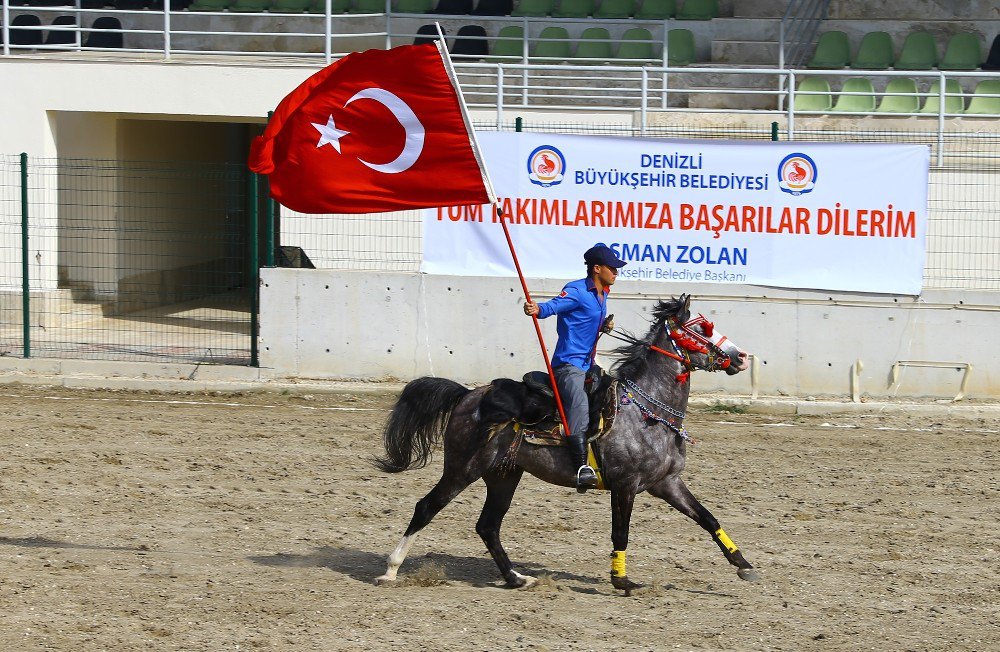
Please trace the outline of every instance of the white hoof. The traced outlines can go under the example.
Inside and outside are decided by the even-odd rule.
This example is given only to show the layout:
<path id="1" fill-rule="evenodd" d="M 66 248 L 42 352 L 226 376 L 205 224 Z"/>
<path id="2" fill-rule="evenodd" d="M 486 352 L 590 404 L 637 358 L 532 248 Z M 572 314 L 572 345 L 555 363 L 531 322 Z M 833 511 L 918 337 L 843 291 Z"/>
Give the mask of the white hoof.
<path id="1" fill-rule="evenodd" d="M 375 578 L 374 583 L 377 586 L 382 586 L 396 582 L 396 577 L 386 574 Z"/>
<path id="2" fill-rule="evenodd" d="M 538 582 L 537 578 L 525 575 L 512 571 L 512 572 L 516 581 L 511 585 L 517 588 L 527 588 L 532 586 Z"/>

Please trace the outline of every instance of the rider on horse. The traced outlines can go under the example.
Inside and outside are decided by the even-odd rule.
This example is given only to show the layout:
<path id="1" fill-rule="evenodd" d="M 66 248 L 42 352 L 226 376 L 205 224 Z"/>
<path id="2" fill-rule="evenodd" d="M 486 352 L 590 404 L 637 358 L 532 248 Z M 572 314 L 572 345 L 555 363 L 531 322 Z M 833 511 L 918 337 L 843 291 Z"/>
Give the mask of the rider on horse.
<path id="1" fill-rule="evenodd" d="M 619 268 L 626 264 L 606 245 L 599 244 L 586 251 L 584 257 L 587 268 L 587 277 L 568 283 L 559 295 L 543 303 L 525 302 L 524 313 L 529 316 L 537 315 L 540 320 L 557 314 L 558 341 L 551 362 L 559 393 L 565 409 L 570 431 L 567 435 L 571 454 L 578 470 L 576 480 L 578 492 L 597 487 L 597 478 L 594 470 L 587 464 L 586 433 L 589 423 L 589 410 L 584 381 L 596 353 L 596 343 L 601 331 L 613 329 L 613 324 L 607 316 L 607 296 L 617 277 Z"/>

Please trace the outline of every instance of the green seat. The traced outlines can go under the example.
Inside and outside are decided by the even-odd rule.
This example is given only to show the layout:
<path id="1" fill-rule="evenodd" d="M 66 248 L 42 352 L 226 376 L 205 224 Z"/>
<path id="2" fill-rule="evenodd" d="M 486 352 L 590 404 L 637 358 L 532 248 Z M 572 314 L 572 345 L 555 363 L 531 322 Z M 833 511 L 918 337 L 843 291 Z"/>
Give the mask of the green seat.
<path id="1" fill-rule="evenodd" d="M 977 85 L 965 113 L 967 115 L 971 114 L 976 115 L 1000 115 L 1000 80 L 983 80 Z M 995 97 L 986 97 L 991 94 Z"/>
<path id="2" fill-rule="evenodd" d="M 355 4 L 348 11 L 348 13 L 361 14 L 385 13 L 386 9 L 386 5 L 385 0 L 354 0 Z"/>
<path id="3" fill-rule="evenodd" d="M 919 112 L 919 100 L 916 82 L 910 78 L 893 78 L 886 86 L 884 93 L 907 93 L 912 94 L 907 96 L 901 95 L 896 96 L 890 95 L 884 95 L 876 110 L 877 113 L 903 113 L 910 114 Z"/>
<path id="4" fill-rule="evenodd" d="M 230 5 L 230 0 L 195 0 L 188 8 L 191 11 L 201 11 L 214 12 L 223 11 Z"/>
<path id="5" fill-rule="evenodd" d="M 568 18 L 586 18 L 593 14 L 596 8 L 595 4 L 595 0 L 561 0 L 558 7 L 551 12 L 552 17 Z"/>
<path id="6" fill-rule="evenodd" d="M 884 70 L 893 66 L 894 62 L 893 43 L 890 35 L 885 31 L 868 32 L 862 39 L 851 66 L 855 69 L 870 70 Z"/>
<path id="7" fill-rule="evenodd" d="M 894 68 L 902 70 L 929 70 L 935 67 L 938 61 L 937 45 L 932 35 L 925 31 L 918 31 L 908 35 L 903 44 L 899 57 L 895 63 Z"/>
<path id="8" fill-rule="evenodd" d="M 396 0 L 396 6 L 395 11 L 399 13 L 418 14 L 430 13 L 434 6 L 434 0 Z"/>
<path id="9" fill-rule="evenodd" d="M 265 12 L 271 4 L 271 0 L 234 0 L 234 2 L 228 6 L 229 11 L 235 12 L 258 13 Z"/>
<path id="10" fill-rule="evenodd" d="M 522 17 L 541 17 L 548 16 L 553 9 L 554 0 L 520 0 L 517 7 L 511 12 L 511 16 Z"/>
<path id="11" fill-rule="evenodd" d="M 944 55 L 938 67 L 942 70 L 976 70 L 982 62 L 982 53 L 978 37 L 968 32 L 960 32 L 953 35 L 948 41 Z"/>
<path id="12" fill-rule="evenodd" d="M 850 63 L 850 44 L 846 33 L 841 31 L 831 31 L 821 34 L 812 58 L 807 64 L 807 68 L 818 69 L 842 69 Z"/>
<path id="13" fill-rule="evenodd" d="M 653 45 L 651 32 L 644 28 L 631 28 L 623 34 L 616 57 L 618 59 L 626 60 L 624 62 L 643 63 L 656 58 Z"/>
<path id="14" fill-rule="evenodd" d="M 831 109 L 832 101 L 829 82 L 825 78 L 817 77 L 807 77 L 801 81 L 795 94 L 795 111 L 819 111 L 826 112 Z"/>
<path id="15" fill-rule="evenodd" d="M 524 35 L 522 26 L 514 25 L 509 25 L 504 27 L 500 30 L 492 48 L 493 53 L 491 59 L 505 60 L 510 62 L 511 58 L 515 58 L 519 61 L 523 59 Z"/>
<path id="16" fill-rule="evenodd" d="M 696 59 L 695 43 L 693 34 L 689 29 L 677 28 L 669 30 L 668 35 L 667 47 L 668 51 L 668 66 L 685 66 L 694 63 Z"/>
<path id="17" fill-rule="evenodd" d="M 351 7 L 351 0 L 331 0 L 331 14 L 341 14 L 348 13 Z M 308 12 L 324 14 L 326 10 L 326 0 L 311 0 L 308 8 Z M 280 4 L 288 3 L 289 4 L 301 4 L 305 0 L 275 0 L 275 8 Z"/>
<path id="18" fill-rule="evenodd" d="M 717 0 L 684 0 L 683 5 L 675 16 L 679 20 L 710 20 L 718 16 L 718 5 Z"/>
<path id="19" fill-rule="evenodd" d="M 676 14 L 676 0 L 642 0 L 642 4 L 635 13 L 635 18 L 641 20 L 663 20 L 672 17 Z"/>
<path id="20" fill-rule="evenodd" d="M 959 82 L 954 79 L 948 79 L 945 84 L 944 113 L 949 114 L 960 114 L 964 112 L 964 100 Z M 929 89 L 929 94 L 920 112 L 924 114 L 938 114 L 940 105 L 940 82 L 934 82 Z"/>
<path id="21" fill-rule="evenodd" d="M 593 14 L 595 18 L 604 19 L 618 19 L 631 17 L 635 11 L 635 0 L 602 0 L 596 11 Z"/>
<path id="22" fill-rule="evenodd" d="M 866 78 L 850 78 L 844 82 L 836 101 L 831 110 L 835 112 L 868 113 L 875 112 L 875 98 L 872 82 Z"/>
<path id="23" fill-rule="evenodd" d="M 584 30 L 580 38 L 574 58 L 588 60 L 583 63 L 592 63 L 597 64 L 606 62 L 612 58 L 611 38 L 607 29 L 598 27 L 592 27 Z"/>
<path id="24" fill-rule="evenodd" d="M 550 26 L 543 29 L 535 43 L 530 58 L 540 60 L 539 63 L 548 64 L 558 63 L 570 58 L 570 39 L 566 28 L 555 26 Z"/>

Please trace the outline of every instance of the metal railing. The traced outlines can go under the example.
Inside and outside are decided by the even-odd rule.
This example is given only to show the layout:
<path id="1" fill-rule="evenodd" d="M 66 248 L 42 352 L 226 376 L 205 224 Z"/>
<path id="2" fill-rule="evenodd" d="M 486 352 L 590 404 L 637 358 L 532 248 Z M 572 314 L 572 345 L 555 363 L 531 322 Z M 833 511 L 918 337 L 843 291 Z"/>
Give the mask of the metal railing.
<path id="1" fill-rule="evenodd" d="M 779 31 L 779 68 L 796 68 L 801 66 L 805 58 L 810 52 L 820 25 L 826 17 L 830 0 L 791 0 L 781 20 Z"/>

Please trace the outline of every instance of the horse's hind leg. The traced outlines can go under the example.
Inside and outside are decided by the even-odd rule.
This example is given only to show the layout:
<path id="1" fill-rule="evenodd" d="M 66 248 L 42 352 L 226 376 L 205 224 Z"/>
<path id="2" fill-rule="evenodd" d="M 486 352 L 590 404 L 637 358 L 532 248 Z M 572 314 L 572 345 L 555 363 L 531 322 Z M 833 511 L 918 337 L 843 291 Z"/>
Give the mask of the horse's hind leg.
<path id="1" fill-rule="evenodd" d="M 416 504 L 413 515 L 404 535 L 395 549 L 389 556 L 386 573 L 374 580 L 378 584 L 394 581 L 400 566 L 404 561 L 417 533 L 423 528 L 453 499 L 473 482 L 476 478 L 468 479 L 464 477 L 449 477 L 445 474 L 431 491 Z"/>
<path id="2" fill-rule="evenodd" d="M 483 477 L 487 487 L 487 498 L 476 526 L 477 531 L 497 565 L 508 586 L 521 587 L 534 583 L 536 579 L 521 574 L 513 570 L 512 565 L 501 543 L 499 535 L 502 521 L 510 506 L 512 498 L 522 475 L 521 468 L 515 468 L 505 475 L 488 475 Z"/>
<path id="3" fill-rule="evenodd" d="M 676 509 L 691 518 L 710 534 L 722 551 L 729 563 L 737 567 L 737 574 L 741 579 L 753 581 L 759 579 L 759 574 L 750 563 L 746 561 L 741 552 L 723 530 L 717 520 L 694 496 L 679 477 L 674 476 L 666 479 L 648 489 L 650 494 L 663 499 Z"/>

